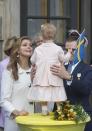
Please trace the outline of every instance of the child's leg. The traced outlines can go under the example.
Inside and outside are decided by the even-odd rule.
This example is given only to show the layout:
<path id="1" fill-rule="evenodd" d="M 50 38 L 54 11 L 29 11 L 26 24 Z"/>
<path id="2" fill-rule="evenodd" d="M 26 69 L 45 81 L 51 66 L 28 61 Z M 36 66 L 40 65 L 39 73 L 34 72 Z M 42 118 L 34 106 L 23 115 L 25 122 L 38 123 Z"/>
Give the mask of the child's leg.
<path id="1" fill-rule="evenodd" d="M 42 108 L 42 113 L 43 115 L 47 115 L 48 113 L 47 102 L 41 102 Z"/>
<path id="2" fill-rule="evenodd" d="M 57 110 L 60 110 L 60 106 L 61 102 L 56 102 L 57 108 Z"/>

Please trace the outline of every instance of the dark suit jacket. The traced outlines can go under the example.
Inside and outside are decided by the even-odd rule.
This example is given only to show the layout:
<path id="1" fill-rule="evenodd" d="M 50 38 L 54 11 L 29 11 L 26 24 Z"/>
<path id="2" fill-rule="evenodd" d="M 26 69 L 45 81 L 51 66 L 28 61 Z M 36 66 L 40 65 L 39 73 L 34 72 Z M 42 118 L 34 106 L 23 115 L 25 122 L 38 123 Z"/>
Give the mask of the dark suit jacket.
<path id="1" fill-rule="evenodd" d="M 75 68 L 72 74 L 73 75 L 73 79 L 71 84 L 72 85 L 68 86 L 65 80 L 64 82 L 65 88 L 67 95 L 68 98 L 72 104 L 75 104 L 80 103 L 84 108 L 86 112 L 90 112 L 92 115 L 92 108 L 90 104 L 89 103 L 89 96 L 91 92 L 92 88 L 92 67 L 88 65 L 81 61 L 82 62 L 79 62 L 77 66 Z"/>

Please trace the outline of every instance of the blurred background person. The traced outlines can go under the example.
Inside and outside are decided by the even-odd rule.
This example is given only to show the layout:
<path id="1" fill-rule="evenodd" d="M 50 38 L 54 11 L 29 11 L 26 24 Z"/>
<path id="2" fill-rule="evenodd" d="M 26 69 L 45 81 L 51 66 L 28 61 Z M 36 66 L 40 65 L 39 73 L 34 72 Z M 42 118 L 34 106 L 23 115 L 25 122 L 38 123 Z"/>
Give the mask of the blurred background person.
<path id="1" fill-rule="evenodd" d="M 33 39 L 33 45 L 36 47 L 42 44 L 43 40 L 43 38 L 41 32 L 40 32 L 36 34 Z"/>
<path id="2" fill-rule="evenodd" d="M 1 100 L 1 85 L 2 73 L 4 70 L 4 68 L 5 70 L 9 62 L 9 58 L 11 54 L 11 50 L 12 50 L 14 44 L 16 44 L 17 38 L 18 37 L 14 36 L 9 38 L 8 38 L 5 43 L 4 50 L 4 52 L 6 56 L 6 58 L 3 58 L 5 59 L 1 61 L 0 64 L 0 102 Z M 0 128 L 3 128 L 0 130 L 3 130 L 4 126 L 4 112 L 2 108 L 0 106 Z"/>

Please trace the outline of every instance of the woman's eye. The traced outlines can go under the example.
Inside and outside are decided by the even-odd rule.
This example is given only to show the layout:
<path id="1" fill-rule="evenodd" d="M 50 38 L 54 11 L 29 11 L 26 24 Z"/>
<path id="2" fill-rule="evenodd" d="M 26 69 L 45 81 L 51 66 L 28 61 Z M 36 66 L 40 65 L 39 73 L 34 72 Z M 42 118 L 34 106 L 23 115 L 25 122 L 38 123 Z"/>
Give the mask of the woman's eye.
<path id="1" fill-rule="evenodd" d="M 23 46 L 27 46 L 25 43 Z"/>

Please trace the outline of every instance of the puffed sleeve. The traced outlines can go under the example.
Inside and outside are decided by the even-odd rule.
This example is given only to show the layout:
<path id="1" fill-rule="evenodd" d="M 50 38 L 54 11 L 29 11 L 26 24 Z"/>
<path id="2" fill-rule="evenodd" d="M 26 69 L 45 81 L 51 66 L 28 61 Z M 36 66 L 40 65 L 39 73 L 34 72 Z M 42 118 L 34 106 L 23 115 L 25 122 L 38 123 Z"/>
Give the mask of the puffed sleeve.
<path id="1" fill-rule="evenodd" d="M 5 111 L 9 112 L 11 114 L 12 111 L 15 110 L 15 109 L 11 102 L 12 100 L 11 99 L 13 91 L 13 80 L 11 74 L 11 72 L 6 69 L 5 69 L 2 74 L 1 87 L 1 104 Z"/>
<path id="2" fill-rule="evenodd" d="M 71 55 L 71 54 L 72 53 L 68 52 L 65 54 L 62 48 L 59 50 L 58 56 L 61 63 L 62 62 L 69 62 Z"/>

